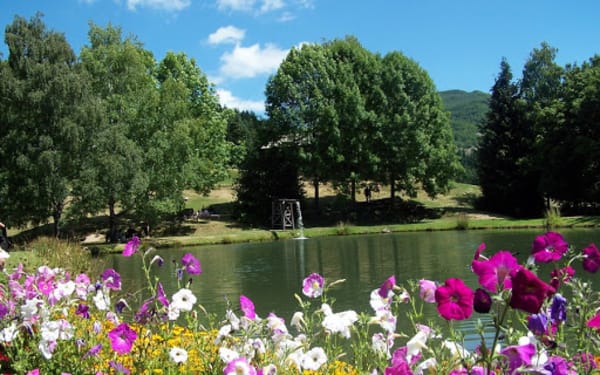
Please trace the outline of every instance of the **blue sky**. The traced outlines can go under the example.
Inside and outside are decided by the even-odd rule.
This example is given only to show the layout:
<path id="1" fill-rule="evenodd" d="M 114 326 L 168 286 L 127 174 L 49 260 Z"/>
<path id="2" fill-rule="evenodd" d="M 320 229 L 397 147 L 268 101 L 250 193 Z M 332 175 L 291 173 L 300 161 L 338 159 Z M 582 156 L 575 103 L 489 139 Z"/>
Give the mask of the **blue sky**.
<path id="1" fill-rule="evenodd" d="M 504 57 L 509 61 L 516 79 L 520 77 L 522 68 L 531 51 L 545 41 L 558 50 L 557 62 L 562 65 L 583 62 L 600 52 L 600 0 L 563 1 L 553 0 L 375 0 L 369 1 L 337 0 L 0 0 L 0 24 L 4 27 L 12 22 L 15 15 L 29 18 L 38 11 L 44 13 L 43 22 L 51 29 L 63 33 L 77 54 L 86 43 L 90 20 L 101 27 L 110 23 L 123 29 L 124 34 L 134 34 L 160 61 L 168 51 L 181 52 L 196 59 L 198 65 L 215 85 L 221 101 L 225 106 L 262 112 L 264 105 L 264 90 L 268 77 L 275 73 L 279 64 L 291 48 L 306 42 L 318 42 L 353 35 L 370 51 L 382 54 L 398 50 L 414 60 L 427 71 L 440 91 L 452 89 L 489 91 L 499 70 L 500 61 Z M 0 51 L 7 59 L 7 46 L 1 42 Z"/>

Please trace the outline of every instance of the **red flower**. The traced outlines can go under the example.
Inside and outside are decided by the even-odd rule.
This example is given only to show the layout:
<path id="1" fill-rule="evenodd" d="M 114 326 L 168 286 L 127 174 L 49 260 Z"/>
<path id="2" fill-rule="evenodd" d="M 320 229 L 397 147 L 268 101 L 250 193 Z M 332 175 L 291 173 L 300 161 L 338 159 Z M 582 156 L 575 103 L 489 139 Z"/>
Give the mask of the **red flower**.
<path id="1" fill-rule="evenodd" d="M 435 292 L 435 299 L 437 303 L 437 310 L 442 317 L 447 320 L 463 320 L 469 318 L 472 314 L 473 308 L 474 292 L 468 287 L 464 283 L 461 279 L 455 278 L 447 279 L 444 285 L 438 287 Z"/>
<path id="2" fill-rule="evenodd" d="M 538 314 L 544 301 L 547 297 L 555 292 L 555 289 L 541 280 L 533 272 L 523 267 L 521 267 L 511 272 L 512 286 L 512 295 L 509 303 L 511 307 L 533 314 Z"/>
<path id="3" fill-rule="evenodd" d="M 534 256 L 536 262 L 540 262 L 547 263 L 558 260 L 562 257 L 563 254 L 567 252 L 568 248 L 568 244 L 560 234 L 555 232 L 546 232 L 548 233 L 536 237 L 533 243 L 532 255 Z"/>
<path id="4" fill-rule="evenodd" d="M 600 252 L 595 244 L 591 244 L 583 250 L 585 257 L 582 263 L 583 269 L 588 272 L 593 273 L 597 272 L 600 267 Z"/>

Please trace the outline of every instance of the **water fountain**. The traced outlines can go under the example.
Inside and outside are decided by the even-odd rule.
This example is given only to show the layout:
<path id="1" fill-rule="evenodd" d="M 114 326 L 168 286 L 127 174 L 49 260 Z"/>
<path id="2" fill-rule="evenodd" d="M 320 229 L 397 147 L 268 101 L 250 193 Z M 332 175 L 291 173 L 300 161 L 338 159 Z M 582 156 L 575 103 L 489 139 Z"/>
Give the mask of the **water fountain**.
<path id="1" fill-rule="evenodd" d="M 298 217 L 297 219 L 299 231 L 300 231 L 300 236 L 294 239 L 303 240 L 308 238 L 304 236 L 304 227 L 301 210 L 300 201 L 296 201 L 296 209 Z"/>

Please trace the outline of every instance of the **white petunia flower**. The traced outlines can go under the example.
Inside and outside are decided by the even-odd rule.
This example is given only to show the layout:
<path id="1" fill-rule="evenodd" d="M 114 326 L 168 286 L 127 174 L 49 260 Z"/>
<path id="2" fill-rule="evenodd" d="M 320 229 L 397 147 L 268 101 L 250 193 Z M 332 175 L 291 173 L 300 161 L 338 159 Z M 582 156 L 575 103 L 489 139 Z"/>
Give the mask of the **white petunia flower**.
<path id="1" fill-rule="evenodd" d="M 27 300 L 24 305 L 21 306 L 21 314 L 24 320 L 27 321 L 34 319 L 38 313 L 38 308 L 39 306 L 42 302 L 42 300 L 38 298 L 33 298 Z"/>
<path id="2" fill-rule="evenodd" d="M 321 366 L 327 362 L 327 357 L 323 349 L 319 347 L 315 347 L 310 350 L 302 355 L 301 360 L 301 365 L 303 369 L 308 370 L 317 371 Z"/>
<path id="3" fill-rule="evenodd" d="M 8 326 L 0 330 L 0 341 L 5 343 L 9 343 L 11 342 L 17 337 L 18 333 L 17 327 L 15 323 L 13 322 Z"/>
<path id="4" fill-rule="evenodd" d="M 99 310 L 104 311 L 109 309 L 110 303 L 110 297 L 108 293 L 105 294 L 102 289 L 100 289 L 95 293 L 97 294 L 93 297 L 93 301 L 95 305 Z"/>
<path id="5" fill-rule="evenodd" d="M 183 288 L 178 291 L 172 296 L 172 303 L 177 310 L 190 312 L 193 309 L 193 305 L 198 301 L 192 292 L 192 291 L 186 288 Z"/>
<path id="6" fill-rule="evenodd" d="M 298 311 L 293 314 L 290 324 L 298 331 L 302 333 L 305 322 L 303 318 L 303 313 Z"/>
<path id="7" fill-rule="evenodd" d="M 167 316 L 170 321 L 173 321 L 178 319 L 180 315 L 180 310 L 172 304 L 168 304 L 170 305 L 167 308 Z"/>
<path id="8" fill-rule="evenodd" d="M 229 363 L 234 360 L 240 357 L 239 353 L 236 351 L 228 348 L 222 347 L 220 348 L 219 349 L 219 356 L 221 360 L 225 363 Z"/>
<path id="9" fill-rule="evenodd" d="M 338 333 L 344 337 L 349 339 L 351 335 L 350 332 L 350 328 L 358 319 L 358 314 L 354 311 L 350 310 L 337 313 L 333 313 L 330 306 L 326 304 L 322 304 L 321 310 L 325 314 L 325 318 L 323 320 L 322 325 L 324 328 L 332 333 Z"/>
<path id="10" fill-rule="evenodd" d="M 186 363 L 187 359 L 188 359 L 188 355 L 187 351 L 183 349 L 178 347 L 175 347 L 170 350 L 169 355 L 172 360 L 176 363 L 178 364 L 182 363 Z"/>

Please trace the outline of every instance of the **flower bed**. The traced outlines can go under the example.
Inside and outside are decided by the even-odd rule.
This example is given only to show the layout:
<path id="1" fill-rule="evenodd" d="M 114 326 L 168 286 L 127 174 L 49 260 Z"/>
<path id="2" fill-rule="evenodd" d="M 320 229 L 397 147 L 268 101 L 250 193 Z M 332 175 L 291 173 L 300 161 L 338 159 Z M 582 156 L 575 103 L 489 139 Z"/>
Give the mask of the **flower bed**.
<path id="1" fill-rule="evenodd" d="M 316 374 L 518 374 L 600 374 L 600 294 L 591 283 L 579 281 L 571 265 L 580 261 L 584 272 L 596 273 L 600 267 L 600 252 L 593 243 L 580 252 L 571 248 L 559 233 L 549 232 L 534 238 L 530 259 L 523 265 L 508 251 L 499 251 L 486 258 L 484 243 L 475 251 L 470 270 L 477 275 L 479 285 L 474 291 L 457 276 L 444 281 L 426 280 L 409 281 L 403 286 L 396 285 L 395 275 L 388 278 L 370 294 L 371 311 L 337 311 L 327 291 L 344 286 L 342 280 L 329 281 L 315 272 L 306 276 L 297 298 L 299 309 L 288 322 L 272 313 L 265 317 L 258 316 L 251 298 L 243 295 L 221 315 L 205 311 L 187 284 L 202 273 L 200 261 L 187 252 L 176 266 L 177 291 L 170 297 L 165 294 L 160 280 L 152 276 L 152 268 L 162 266 L 163 260 L 152 248 L 144 248 L 136 237 L 125 246 L 123 257 L 140 256 L 148 287 L 133 296 L 123 294 L 120 275 L 113 269 L 107 269 L 96 280 L 85 274 L 73 275 L 61 269 L 44 266 L 32 271 L 19 267 L 4 272 L 0 290 L 0 373 L 7 374 Z M 472 318 L 474 314 L 482 314 L 477 326 L 480 342 L 474 350 L 466 350 L 462 333 L 453 322 Z M 439 314 L 439 321 L 424 320 L 423 309 L 426 304 L 434 304 Z M 397 319 L 409 320 L 413 329 L 409 332 L 397 332 Z M 541 275 L 540 264 L 554 265 L 550 275 Z"/>

